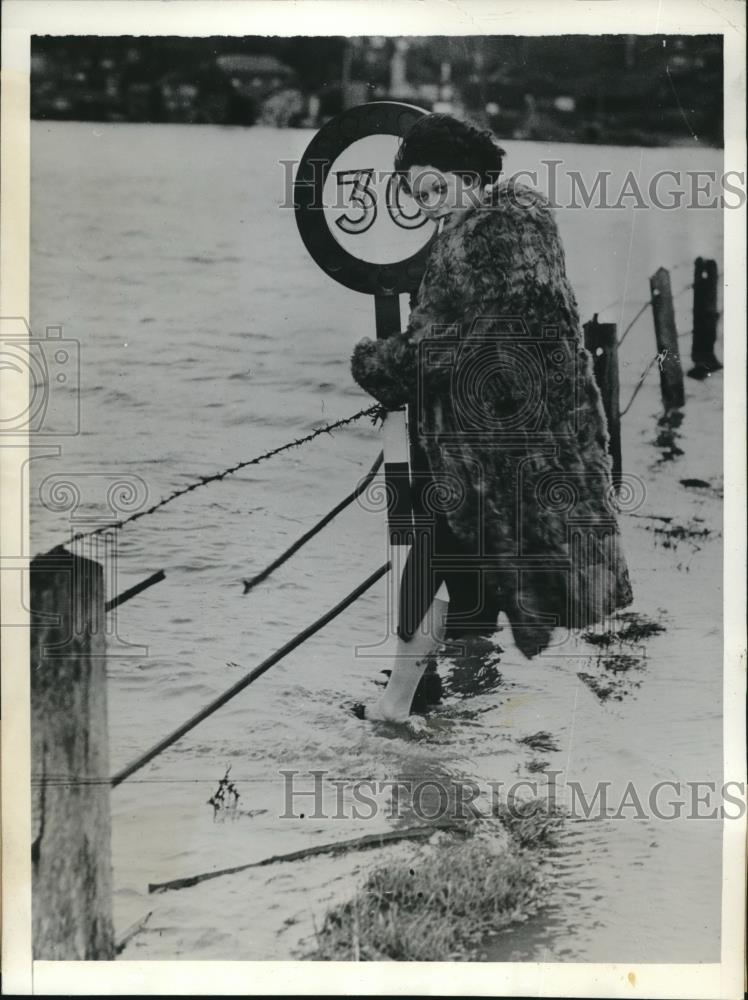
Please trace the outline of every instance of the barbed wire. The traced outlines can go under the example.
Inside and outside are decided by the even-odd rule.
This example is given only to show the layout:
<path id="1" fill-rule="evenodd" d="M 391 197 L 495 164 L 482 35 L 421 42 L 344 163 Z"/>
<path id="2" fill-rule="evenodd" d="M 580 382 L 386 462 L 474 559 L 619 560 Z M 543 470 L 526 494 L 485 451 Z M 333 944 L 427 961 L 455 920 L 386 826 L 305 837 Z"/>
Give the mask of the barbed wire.
<path id="1" fill-rule="evenodd" d="M 72 544 L 86 538 L 94 537 L 113 530 L 121 530 L 127 525 L 155 513 L 175 500 L 199 488 L 221 480 L 243 469 L 261 462 L 281 453 L 309 442 L 323 434 L 348 425 L 365 416 L 372 416 L 373 424 L 387 412 L 382 405 L 377 403 L 350 416 L 328 424 L 316 429 L 310 434 L 287 443 L 248 460 L 240 462 L 212 475 L 200 477 L 188 485 L 175 490 L 170 494 L 148 508 L 136 512 L 122 519 L 105 524 L 90 530 L 74 534 L 61 545 Z M 619 348 L 630 331 L 653 302 L 651 297 L 642 303 L 639 310 L 629 323 L 618 341 Z M 671 266 L 668 270 L 674 271 L 692 263 L 687 259 Z M 674 295 L 674 299 L 679 297 L 694 286 L 692 281 Z M 624 301 L 623 296 L 602 308 L 602 312 Z"/>
<path id="2" fill-rule="evenodd" d="M 79 777 L 56 774 L 32 776 L 33 786 L 107 785 L 113 788 L 129 778 L 241 692 L 280 660 L 339 615 L 391 569 L 388 561 L 333 607 L 202 709 L 136 759 L 109 778 Z M 309 434 L 286 443 L 247 460 L 241 461 L 217 473 L 200 477 L 188 485 L 177 489 L 148 508 L 134 513 L 123 519 L 72 535 L 68 544 L 99 535 L 111 530 L 120 530 L 127 525 L 159 511 L 167 505 L 199 488 L 220 481 L 241 470 L 312 441 L 321 435 L 349 425 L 366 416 L 372 417 L 372 424 L 383 418 L 387 411 L 381 404 L 377 403 L 349 416 L 317 428 Z M 266 577 L 361 492 L 364 485 L 360 485 L 313 528 L 258 575 L 245 582 L 245 593 Z M 627 414 L 655 364 L 663 362 L 669 352 L 665 350 L 653 356 L 642 373 L 626 406 L 620 412 L 621 418 Z M 137 779 L 142 784 L 192 783 L 211 782 L 215 779 L 189 778 Z M 650 297 L 642 306 L 627 326 L 618 342 L 618 347 L 654 300 Z M 365 482 L 373 478 L 384 459 L 381 453 L 367 475 Z M 672 297 L 677 298 L 695 286 L 692 281 Z M 673 272 L 685 263 L 672 266 Z M 133 592 L 143 588 L 139 585 Z"/>
<path id="3" fill-rule="evenodd" d="M 222 480 L 240 470 L 259 463 L 286 451 L 310 442 L 323 434 L 329 434 L 334 430 L 348 425 L 366 416 L 371 416 L 373 424 L 387 412 L 382 405 L 377 403 L 350 416 L 324 425 L 316 429 L 312 433 L 267 451 L 251 459 L 239 462 L 217 473 L 199 478 L 187 486 L 176 489 L 170 494 L 148 508 L 134 513 L 123 519 L 105 524 L 91 530 L 74 534 L 62 544 L 71 544 L 86 538 L 97 536 L 112 530 L 121 530 L 127 525 L 152 514 L 179 498 L 188 494 L 199 488 Z"/>

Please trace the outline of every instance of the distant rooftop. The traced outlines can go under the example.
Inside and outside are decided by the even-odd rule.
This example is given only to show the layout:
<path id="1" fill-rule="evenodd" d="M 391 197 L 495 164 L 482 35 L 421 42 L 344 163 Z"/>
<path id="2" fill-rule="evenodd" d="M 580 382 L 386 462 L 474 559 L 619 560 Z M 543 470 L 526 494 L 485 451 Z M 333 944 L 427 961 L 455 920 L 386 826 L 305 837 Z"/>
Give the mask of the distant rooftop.
<path id="1" fill-rule="evenodd" d="M 218 57 L 216 62 L 220 69 L 228 73 L 235 73 L 244 75 L 263 76 L 293 76 L 293 71 L 290 67 L 274 56 L 269 54 L 253 54 L 229 53 Z"/>

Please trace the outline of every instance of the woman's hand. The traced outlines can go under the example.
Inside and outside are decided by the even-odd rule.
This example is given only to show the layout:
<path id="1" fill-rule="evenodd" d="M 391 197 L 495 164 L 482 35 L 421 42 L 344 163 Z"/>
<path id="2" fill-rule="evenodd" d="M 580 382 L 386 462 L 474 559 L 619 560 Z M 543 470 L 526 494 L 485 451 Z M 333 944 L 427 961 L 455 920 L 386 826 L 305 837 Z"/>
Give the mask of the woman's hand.
<path id="1" fill-rule="evenodd" d="M 399 333 L 386 339 L 375 341 L 369 338 L 362 339 L 355 347 L 351 359 L 351 372 L 356 382 L 389 410 L 399 409 L 409 401 L 415 393 L 417 372 L 416 345 L 408 338 Z"/>
<path id="2" fill-rule="evenodd" d="M 375 359 L 377 344 L 370 338 L 366 337 L 356 344 L 351 359 L 351 371 L 354 378 L 358 383 L 361 378 L 366 378 L 366 373 L 375 363 Z"/>

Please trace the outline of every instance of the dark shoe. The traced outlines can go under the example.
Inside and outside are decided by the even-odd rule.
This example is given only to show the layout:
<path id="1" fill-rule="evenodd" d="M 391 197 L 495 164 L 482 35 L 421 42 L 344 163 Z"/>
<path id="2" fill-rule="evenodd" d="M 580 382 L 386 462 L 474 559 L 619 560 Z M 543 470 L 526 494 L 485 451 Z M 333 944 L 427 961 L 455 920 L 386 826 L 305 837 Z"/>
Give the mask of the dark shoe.
<path id="1" fill-rule="evenodd" d="M 722 364 L 713 353 L 711 356 L 694 359 L 694 367 L 687 372 L 688 377 L 698 380 L 704 380 L 709 377 L 712 373 L 724 369 Z"/>
<path id="2" fill-rule="evenodd" d="M 412 712 L 420 714 L 427 712 L 429 708 L 441 703 L 444 691 L 441 677 L 437 671 L 434 659 L 430 658 L 425 671 L 420 680 L 415 692 L 411 708 Z"/>

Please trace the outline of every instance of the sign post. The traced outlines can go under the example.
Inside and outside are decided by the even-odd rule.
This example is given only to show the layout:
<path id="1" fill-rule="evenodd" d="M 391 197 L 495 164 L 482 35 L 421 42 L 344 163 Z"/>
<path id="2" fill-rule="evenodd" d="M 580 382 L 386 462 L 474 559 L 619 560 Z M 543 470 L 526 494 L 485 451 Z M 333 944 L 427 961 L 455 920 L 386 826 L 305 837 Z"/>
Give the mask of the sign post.
<path id="1" fill-rule="evenodd" d="M 397 102 L 375 102 L 350 109 L 326 123 L 315 135 L 300 161 L 294 184 L 294 201 L 299 234 L 312 257 L 324 272 L 344 286 L 374 298 L 376 338 L 383 339 L 401 331 L 400 294 L 411 293 L 419 286 L 436 226 L 426 218 L 401 185 L 400 177 L 394 172 L 394 161 L 400 140 L 425 111 L 417 107 Z M 404 409 L 387 415 L 383 424 L 385 481 L 388 500 L 388 524 L 394 580 L 399 581 L 414 528 L 410 492 L 409 440 Z M 396 615 L 397 597 L 393 609 Z"/>
<path id="2" fill-rule="evenodd" d="M 410 486 L 410 470 L 408 454 L 408 430 L 403 416 L 405 411 L 397 411 L 386 416 L 384 422 L 384 470 L 387 495 L 389 499 L 388 508 L 388 526 L 391 546 L 403 546 L 408 544 L 413 526 Z M 375 294 L 375 326 L 377 339 L 384 339 L 401 331 L 400 301 L 397 295 Z"/>

